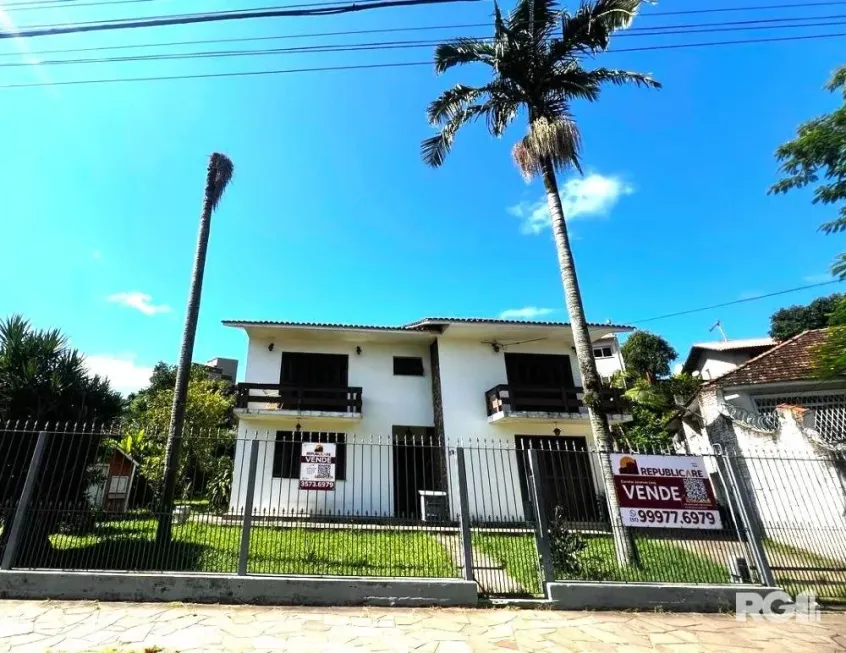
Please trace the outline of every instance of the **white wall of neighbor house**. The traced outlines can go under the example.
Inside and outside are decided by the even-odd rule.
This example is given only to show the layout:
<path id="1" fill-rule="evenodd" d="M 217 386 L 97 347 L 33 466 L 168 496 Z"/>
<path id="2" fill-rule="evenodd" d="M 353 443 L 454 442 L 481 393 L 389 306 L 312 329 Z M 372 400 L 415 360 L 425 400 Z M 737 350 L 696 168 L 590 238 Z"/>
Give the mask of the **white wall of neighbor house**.
<path id="1" fill-rule="evenodd" d="M 749 352 L 743 350 L 731 351 L 722 351 L 706 350 L 701 352 L 699 359 L 693 371 L 698 371 L 702 379 L 707 380 L 715 379 L 735 369 L 752 358 Z"/>
<path id="2" fill-rule="evenodd" d="M 623 362 L 618 340 L 612 337 L 594 341 L 592 345 L 598 373 L 604 379 L 609 379 L 616 372 L 623 369 Z"/>
<path id="3" fill-rule="evenodd" d="M 391 435 L 395 425 L 430 427 L 434 425 L 428 340 L 423 339 L 407 342 L 308 341 L 286 339 L 281 335 L 271 338 L 250 338 L 245 381 L 256 383 L 279 383 L 283 351 L 335 354 L 347 354 L 349 359 L 348 384 L 362 388 L 362 416 L 360 420 L 340 420 L 323 417 L 279 417 L 252 419 L 248 416 L 241 416 L 236 451 L 235 470 L 246 469 L 241 463 L 246 439 L 260 438 L 258 482 L 255 501 L 256 507 L 268 511 L 286 509 L 356 512 L 374 514 L 391 514 L 393 510 L 393 473 Z M 334 492 L 299 492 L 297 479 L 272 478 L 273 445 L 277 430 L 293 431 L 298 422 L 303 431 L 347 433 L 347 480 L 338 482 Z M 393 373 L 393 356 L 422 357 L 424 376 L 400 376 Z M 233 483 L 232 506 L 236 510 L 243 506 L 246 495 L 246 487 L 236 489 Z M 275 345 L 272 352 L 267 348 L 272 341 Z M 356 345 L 361 347 L 361 354 L 356 354 Z"/>
<path id="4" fill-rule="evenodd" d="M 709 388 L 700 393 L 699 406 L 706 427 L 700 432 L 686 424 L 685 432 L 692 449 L 718 443 L 737 454 L 738 471 L 748 487 L 756 513 L 766 537 L 828 557 L 843 558 L 846 554 L 846 490 L 835 465 L 825 452 L 813 444 L 801 429 L 804 425 L 801 415 L 786 408 L 779 409 L 779 429 L 773 434 L 754 431 L 721 415 L 719 408 L 720 397 L 715 389 Z M 754 395 L 744 390 L 725 390 L 723 400 L 750 412 L 755 412 Z M 709 467 L 713 467 L 712 458 L 706 458 Z M 767 391 L 761 386 L 756 393 Z"/>

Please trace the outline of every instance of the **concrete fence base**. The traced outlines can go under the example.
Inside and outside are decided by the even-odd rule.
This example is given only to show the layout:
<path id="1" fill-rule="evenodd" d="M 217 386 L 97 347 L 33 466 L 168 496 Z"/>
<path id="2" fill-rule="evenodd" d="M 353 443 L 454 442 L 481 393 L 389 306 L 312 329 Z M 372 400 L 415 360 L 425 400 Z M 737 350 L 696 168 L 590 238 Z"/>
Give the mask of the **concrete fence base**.
<path id="1" fill-rule="evenodd" d="M 553 606 L 560 610 L 649 610 L 660 609 L 668 611 L 701 612 L 735 612 L 736 596 L 738 592 L 754 593 L 763 596 L 780 588 L 751 585 L 680 585 L 637 583 L 583 583 L 554 582 L 548 584 L 548 596 Z"/>
<path id="2" fill-rule="evenodd" d="M 477 583 L 456 579 L 431 580 L 427 579 L 386 579 L 345 577 L 327 578 L 303 577 L 125 573 L 103 572 L 23 571 L 0 571 L 0 599 L 37 599 L 127 601 L 147 602 L 151 601 L 280 605 L 368 605 L 391 606 L 474 606 L 478 604 Z"/>

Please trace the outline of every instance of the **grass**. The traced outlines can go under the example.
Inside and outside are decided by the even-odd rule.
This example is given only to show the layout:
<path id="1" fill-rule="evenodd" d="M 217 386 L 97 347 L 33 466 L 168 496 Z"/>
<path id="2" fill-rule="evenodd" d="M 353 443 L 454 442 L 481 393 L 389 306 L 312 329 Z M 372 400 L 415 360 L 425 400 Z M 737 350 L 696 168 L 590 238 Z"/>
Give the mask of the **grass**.
<path id="1" fill-rule="evenodd" d="M 557 580 L 596 580 L 626 582 L 714 583 L 725 583 L 729 581 L 728 569 L 706 557 L 670 542 L 658 539 L 635 538 L 640 561 L 637 566 L 622 567 L 617 564 L 613 541 L 610 535 L 597 536 L 585 536 L 586 548 L 577 556 L 582 568 L 575 572 L 556 571 Z M 504 535 L 500 534 L 475 533 L 473 541 L 474 546 L 501 564 L 510 576 L 519 582 L 531 593 L 540 593 L 541 589 L 538 574 L 537 554 L 534 535 L 528 534 Z"/>
<path id="2" fill-rule="evenodd" d="M 829 557 L 773 539 L 765 539 L 764 545 L 771 567 L 784 567 L 773 571 L 777 583 L 789 593 L 795 595 L 801 592 L 813 592 L 821 602 L 835 604 L 846 604 L 846 571 L 836 571 L 846 568 L 846 561 Z M 801 569 L 803 567 L 825 568 L 826 571 Z"/>
<path id="3" fill-rule="evenodd" d="M 428 577 L 455 577 L 458 571 L 444 547 L 433 537 L 423 532 L 351 529 L 315 529 L 254 526 L 251 533 L 248 571 L 252 573 Z M 40 566 L 70 569 L 170 570 L 237 573 L 242 530 L 240 526 L 196 522 L 192 520 L 173 527 L 173 543 L 164 549 L 155 545 L 156 523 L 155 519 L 123 519 L 99 522 L 89 534 L 55 534 L 50 536 L 53 550 L 43 554 Z"/>
<path id="4" fill-rule="evenodd" d="M 521 584 L 528 594 L 537 595 L 542 593 L 541 580 L 534 534 L 519 534 L 511 535 L 479 533 L 475 531 L 472 535 L 472 545 L 474 550 L 482 552 L 503 566 L 508 575 Z"/>

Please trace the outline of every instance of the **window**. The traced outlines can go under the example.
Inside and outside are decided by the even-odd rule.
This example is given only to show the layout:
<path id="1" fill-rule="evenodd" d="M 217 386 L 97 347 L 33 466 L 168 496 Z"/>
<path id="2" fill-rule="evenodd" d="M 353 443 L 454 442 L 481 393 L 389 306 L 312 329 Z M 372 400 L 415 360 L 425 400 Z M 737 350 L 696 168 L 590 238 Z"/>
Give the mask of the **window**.
<path id="1" fill-rule="evenodd" d="M 594 348 L 593 351 L 595 358 L 610 358 L 614 355 L 611 347 L 600 347 L 598 348 Z"/>
<path id="2" fill-rule="evenodd" d="M 110 478 L 108 494 L 110 495 L 122 495 L 127 492 L 129 481 L 129 476 L 121 476 L 115 475 Z"/>
<path id="3" fill-rule="evenodd" d="M 344 433 L 324 433 L 277 431 L 273 460 L 272 477 L 277 478 L 298 479 L 300 475 L 300 470 L 302 442 L 321 442 L 337 444 L 336 451 L 336 481 L 346 480 L 346 449 Z"/>
<path id="4" fill-rule="evenodd" d="M 422 358 L 418 357 L 393 357 L 394 371 L 394 375 L 419 376 L 424 376 L 424 370 Z"/>

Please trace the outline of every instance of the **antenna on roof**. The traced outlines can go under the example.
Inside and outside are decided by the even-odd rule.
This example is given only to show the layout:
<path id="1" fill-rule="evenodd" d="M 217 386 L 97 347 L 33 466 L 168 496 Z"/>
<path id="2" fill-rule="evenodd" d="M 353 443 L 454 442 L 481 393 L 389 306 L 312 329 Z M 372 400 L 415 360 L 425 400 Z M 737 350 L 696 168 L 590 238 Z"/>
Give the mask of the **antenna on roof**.
<path id="1" fill-rule="evenodd" d="M 709 329 L 709 332 L 713 332 L 714 328 L 718 329 L 724 341 L 729 341 L 722 327 L 721 321 L 717 320 Z"/>

